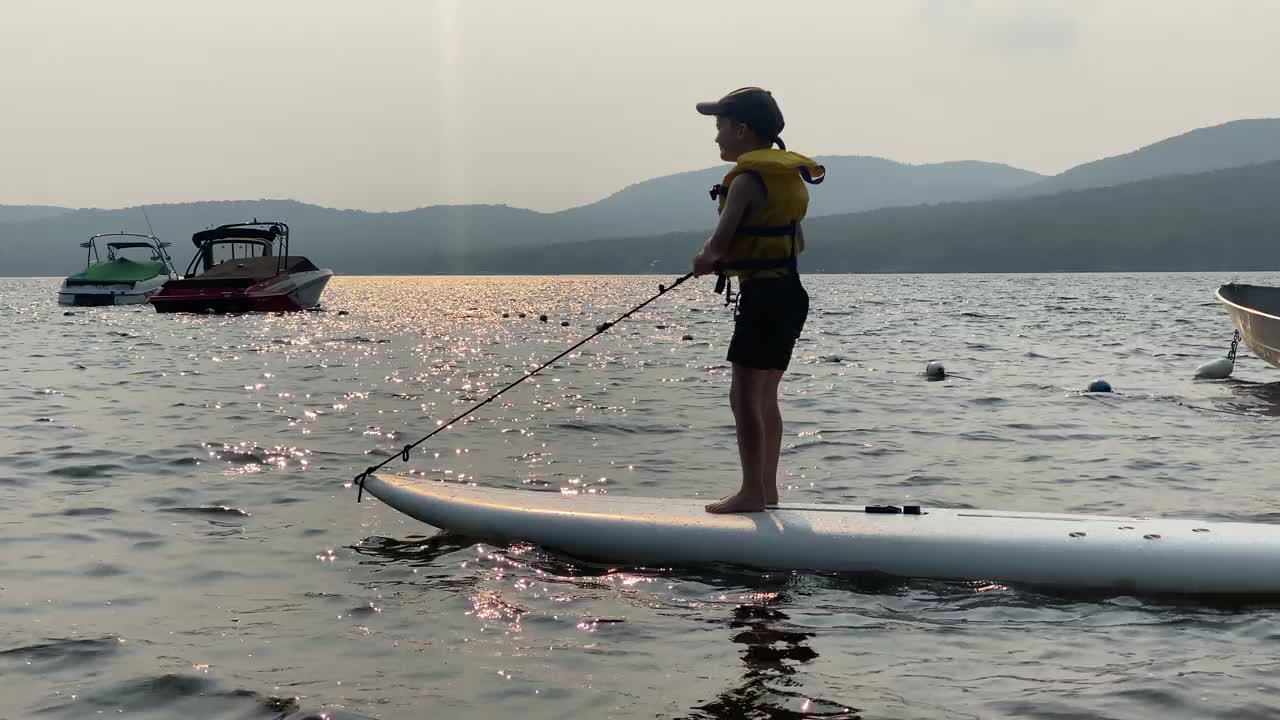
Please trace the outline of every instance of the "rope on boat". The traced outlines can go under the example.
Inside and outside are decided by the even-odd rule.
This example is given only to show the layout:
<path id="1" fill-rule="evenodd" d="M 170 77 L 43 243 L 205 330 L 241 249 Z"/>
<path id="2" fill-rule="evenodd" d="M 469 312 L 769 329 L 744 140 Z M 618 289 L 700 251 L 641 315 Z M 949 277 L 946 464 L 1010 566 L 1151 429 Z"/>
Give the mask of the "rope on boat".
<path id="1" fill-rule="evenodd" d="M 362 501 L 365 478 L 398 458 L 407 463 L 413 449 L 443 430 L 464 419 L 475 411 L 499 397 L 503 394 L 571 353 L 580 347 L 640 310 L 692 277 L 694 273 L 690 272 L 677 279 L 669 286 L 660 284 L 658 292 L 643 302 L 633 307 L 613 321 L 599 324 L 596 331 L 533 370 L 526 373 L 522 376 L 454 418 L 442 424 L 434 430 L 418 440 L 403 447 L 401 451 L 368 468 L 354 478 L 353 482 L 358 488 L 357 503 Z"/>

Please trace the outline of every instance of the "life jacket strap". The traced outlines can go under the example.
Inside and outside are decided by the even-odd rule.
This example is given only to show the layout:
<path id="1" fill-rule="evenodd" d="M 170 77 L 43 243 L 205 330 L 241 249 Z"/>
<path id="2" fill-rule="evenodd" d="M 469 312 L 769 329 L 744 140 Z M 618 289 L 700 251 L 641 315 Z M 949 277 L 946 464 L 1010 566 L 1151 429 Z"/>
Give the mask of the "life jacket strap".
<path id="1" fill-rule="evenodd" d="M 799 169 L 799 173 L 802 179 L 807 183 L 815 185 L 820 184 L 825 180 L 825 171 L 815 179 L 814 179 L 807 166 L 801 166 Z"/>
<path id="2" fill-rule="evenodd" d="M 743 227 L 738 232 L 744 235 L 771 237 L 789 236 L 791 240 L 789 256 L 779 258 L 751 258 L 731 261 L 719 260 L 712 266 L 717 275 L 716 294 L 725 293 L 725 305 L 733 303 L 732 283 L 728 275 L 724 275 L 725 271 L 732 270 L 758 271 L 780 269 L 788 269 L 794 274 L 798 274 L 798 268 L 796 247 L 797 223 L 793 221 L 787 225 L 767 227 Z M 751 278 L 749 273 L 746 277 Z"/>
<path id="3" fill-rule="evenodd" d="M 771 237 L 794 236 L 796 232 L 796 224 L 793 222 L 786 225 L 779 226 L 741 227 L 737 230 L 737 234 L 766 237 Z"/>

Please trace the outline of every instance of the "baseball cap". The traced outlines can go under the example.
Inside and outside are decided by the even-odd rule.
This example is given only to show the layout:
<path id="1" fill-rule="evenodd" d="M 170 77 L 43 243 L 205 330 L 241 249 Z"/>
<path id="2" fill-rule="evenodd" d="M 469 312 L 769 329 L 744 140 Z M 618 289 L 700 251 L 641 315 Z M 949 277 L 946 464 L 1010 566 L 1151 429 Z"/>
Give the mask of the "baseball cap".
<path id="1" fill-rule="evenodd" d="M 743 123 L 764 139 L 780 141 L 779 136 L 784 127 L 784 119 L 780 109 L 770 92 L 758 87 L 744 87 L 733 91 L 716 101 L 703 102 L 697 103 L 696 108 L 700 114 L 712 116 L 726 116 Z"/>

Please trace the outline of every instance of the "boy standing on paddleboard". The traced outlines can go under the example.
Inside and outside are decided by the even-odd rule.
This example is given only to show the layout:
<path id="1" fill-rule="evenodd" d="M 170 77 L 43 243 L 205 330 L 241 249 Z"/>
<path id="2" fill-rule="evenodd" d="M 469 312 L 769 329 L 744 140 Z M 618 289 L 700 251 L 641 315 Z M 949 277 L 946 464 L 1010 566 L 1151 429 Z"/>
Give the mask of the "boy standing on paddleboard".
<path id="1" fill-rule="evenodd" d="M 808 314 L 809 299 L 798 274 L 797 255 L 804 249 L 803 222 L 809 201 L 806 183 L 818 184 L 826 170 L 810 158 L 788 151 L 779 136 L 784 126 L 782 113 L 769 91 L 754 87 L 737 89 L 719 100 L 697 104 L 698 113 L 715 117 L 721 159 L 735 164 L 711 193 L 720 210 L 717 226 L 693 261 L 694 276 L 718 275 L 717 291 L 731 298 L 733 277 L 739 282 L 734 331 L 726 359 L 732 364 L 730 403 L 734 415 L 743 482 L 737 493 L 705 507 L 711 513 L 757 512 L 778 502 L 777 475 L 783 424 L 778 403 L 778 387 Z"/>

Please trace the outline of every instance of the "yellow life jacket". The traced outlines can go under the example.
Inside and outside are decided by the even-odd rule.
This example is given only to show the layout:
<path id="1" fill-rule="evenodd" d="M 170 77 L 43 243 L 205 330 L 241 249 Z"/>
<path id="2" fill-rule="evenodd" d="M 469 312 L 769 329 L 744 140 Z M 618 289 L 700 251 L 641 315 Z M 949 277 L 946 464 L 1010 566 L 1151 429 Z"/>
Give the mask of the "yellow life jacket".
<path id="1" fill-rule="evenodd" d="M 825 178 L 825 167 L 798 153 L 769 148 L 749 152 L 740 156 L 737 163 L 711 191 L 712 198 L 718 201 L 718 210 L 723 210 L 730 184 L 740 175 L 753 174 L 762 181 L 765 191 L 764 202 L 757 207 L 749 208 L 731 242 L 729 250 L 716 265 L 716 272 L 723 277 L 781 276 L 796 273 L 796 239 L 797 227 L 806 215 L 809 197 L 805 183 L 818 184 Z"/>

